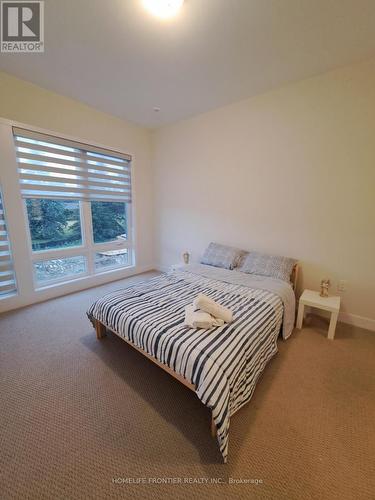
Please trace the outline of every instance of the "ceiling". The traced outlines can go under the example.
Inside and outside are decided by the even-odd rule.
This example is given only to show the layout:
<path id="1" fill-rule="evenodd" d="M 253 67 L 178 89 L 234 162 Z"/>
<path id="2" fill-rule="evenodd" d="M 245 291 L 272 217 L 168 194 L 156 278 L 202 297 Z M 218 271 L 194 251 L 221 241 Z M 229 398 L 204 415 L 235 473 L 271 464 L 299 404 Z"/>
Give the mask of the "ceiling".
<path id="1" fill-rule="evenodd" d="M 321 73 L 333 68 L 365 59 L 375 54 L 375 0 L 186 0 L 181 13 L 172 20 L 162 21 L 149 15 L 141 5 L 141 0 L 45 0 L 45 54 L 0 54 L 0 69 L 50 90 L 79 100 L 96 108 L 147 127 L 155 127 L 184 118 L 261 93 L 284 84 Z"/>

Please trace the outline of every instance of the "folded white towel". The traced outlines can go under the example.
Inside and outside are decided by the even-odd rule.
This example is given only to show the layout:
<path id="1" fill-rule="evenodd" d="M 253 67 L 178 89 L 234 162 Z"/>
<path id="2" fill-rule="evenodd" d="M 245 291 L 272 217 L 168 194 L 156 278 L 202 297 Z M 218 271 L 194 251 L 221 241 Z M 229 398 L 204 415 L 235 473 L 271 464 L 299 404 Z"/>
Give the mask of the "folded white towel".
<path id="1" fill-rule="evenodd" d="M 211 316 L 213 320 L 213 326 L 223 326 L 224 324 L 224 320 L 223 320 L 219 318 L 215 318 L 215 317 L 211 315 Z M 205 312 L 203 311 L 199 310 L 202 312 Z"/>
<path id="2" fill-rule="evenodd" d="M 195 308 L 206 312 L 210 314 L 216 318 L 224 321 L 229 324 L 233 319 L 233 315 L 231 310 L 219 304 L 206 295 L 200 293 L 194 301 L 193 304 Z"/>
<path id="3" fill-rule="evenodd" d="M 196 311 L 194 305 L 188 305 L 185 309 L 185 323 L 184 321 L 185 326 L 189 326 L 191 328 L 199 328 L 208 329 L 213 327 L 213 323 L 214 319 L 211 315 L 205 312 L 201 311 Z"/>
<path id="4" fill-rule="evenodd" d="M 195 305 L 188 305 L 185 309 L 185 320 L 184 322 L 185 326 L 189 326 L 191 328 L 198 328 L 209 329 L 215 326 L 222 326 L 224 323 L 224 321 L 220 319 L 217 319 L 210 315 L 210 314 L 200 310 L 196 310 Z"/>

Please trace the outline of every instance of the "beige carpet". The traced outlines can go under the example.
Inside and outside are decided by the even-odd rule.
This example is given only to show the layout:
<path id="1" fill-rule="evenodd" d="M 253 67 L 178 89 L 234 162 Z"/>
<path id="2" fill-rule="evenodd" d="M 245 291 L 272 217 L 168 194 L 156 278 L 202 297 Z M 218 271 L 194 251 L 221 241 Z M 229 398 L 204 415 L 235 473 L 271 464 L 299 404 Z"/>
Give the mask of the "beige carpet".
<path id="1" fill-rule="evenodd" d="M 370 499 L 375 497 L 375 334 L 339 324 L 336 341 L 330 342 L 325 337 L 326 323 L 313 317 L 311 324 L 286 342 L 279 341 L 280 352 L 267 367 L 250 404 L 232 418 L 230 435 L 229 464 L 223 465 L 215 442 L 209 433 L 209 414 L 195 395 L 113 335 L 98 342 L 84 312 L 91 302 L 103 292 L 119 288 L 130 281 L 125 280 L 5 314 L 0 317 L 0 409 L 1 499 L 150 498 L 170 498 L 341 499 Z M 158 486 L 157 481 L 172 481 Z"/>

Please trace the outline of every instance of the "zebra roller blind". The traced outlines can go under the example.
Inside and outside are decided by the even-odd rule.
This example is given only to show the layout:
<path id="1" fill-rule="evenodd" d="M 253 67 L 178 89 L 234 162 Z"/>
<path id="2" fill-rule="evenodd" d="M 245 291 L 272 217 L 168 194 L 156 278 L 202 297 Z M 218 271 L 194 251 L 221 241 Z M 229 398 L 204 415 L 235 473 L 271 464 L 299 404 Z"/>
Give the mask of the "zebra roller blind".
<path id="1" fill-rule="evenodd" d="M 17 128 L 13 128 L 13 130 L 22 196 L 26 198 L 34 197 L 43 198 L 56 198 L 86 200 L 131 202 L 131 156 L 48 135 Z"/>
<path id="2" fill-rule="evenodd" d="M 0 298 L 16 292 L 16 284 L 11 255 L 10 245 L 6 226 L 4 210 L 1 192 L 0 193 Z"/>

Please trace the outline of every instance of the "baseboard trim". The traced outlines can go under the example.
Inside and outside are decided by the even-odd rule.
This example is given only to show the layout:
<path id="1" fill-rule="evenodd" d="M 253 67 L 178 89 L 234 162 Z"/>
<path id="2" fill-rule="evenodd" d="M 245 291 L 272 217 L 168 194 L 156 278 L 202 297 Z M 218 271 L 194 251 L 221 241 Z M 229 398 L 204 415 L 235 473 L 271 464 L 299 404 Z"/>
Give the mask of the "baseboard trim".
<path id="1" fill-rule="evenodd" d="M 340 312 L 339 314 L 338 321 L 347 324 L 374 332 L 375 332 L 375 319 L 370 318 L 361 316 L 346 312 Z M 317 309 L 318 308 L 310 308 L 309 306 L 305 306 L 305 310 L 312 312 L 316 315 L 324 318 L 329 319 L 331 315 L 329 312 Z M 295 308 L 298 310 L 298 300 Z"/>
<path id="2" fill-rule="evenodd" d="M 338 321 L 371 331 L 375 332 L 375 319 L 370 318 L 344 312 L 340 312 L 339 315 Z"/>

